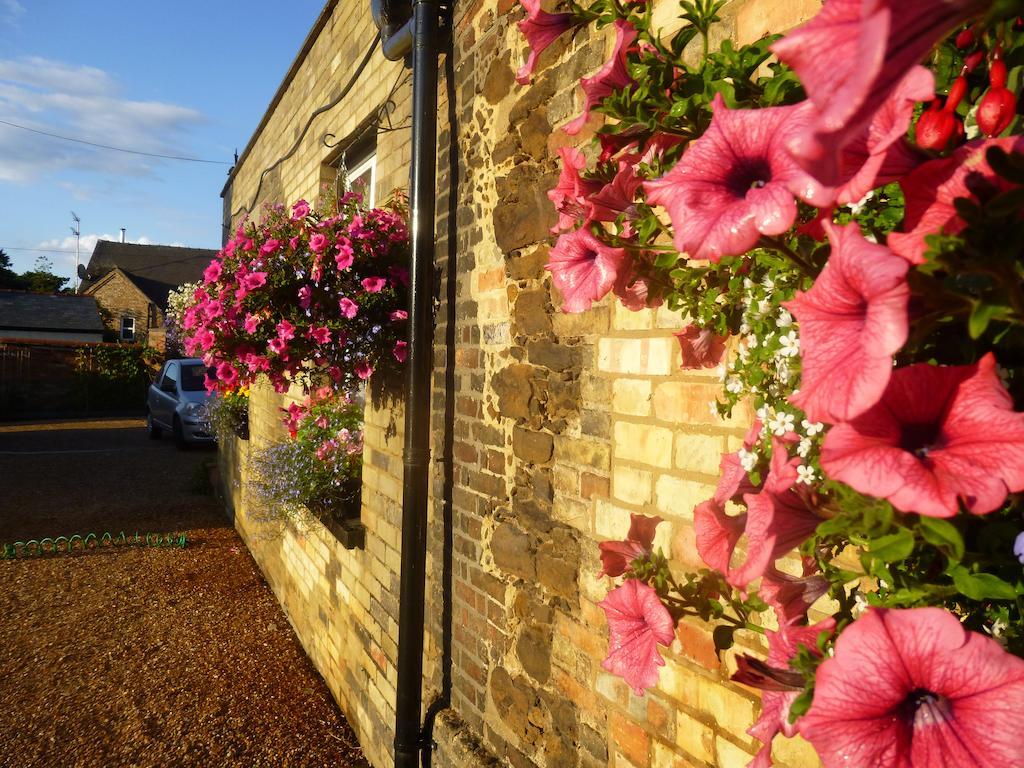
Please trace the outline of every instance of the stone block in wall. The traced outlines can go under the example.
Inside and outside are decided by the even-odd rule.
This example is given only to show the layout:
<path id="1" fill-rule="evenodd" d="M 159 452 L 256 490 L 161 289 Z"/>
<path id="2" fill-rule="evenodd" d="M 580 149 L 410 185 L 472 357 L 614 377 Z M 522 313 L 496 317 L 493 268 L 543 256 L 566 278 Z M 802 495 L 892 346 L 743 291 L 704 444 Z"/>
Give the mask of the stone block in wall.
<path id="1" fill-rule="evenodd" d="M 547 433 L 516 427 L 513 431 L 513 453 L 520 459 L 527 462 L 537 464 L 543 464 L 551 460 L 553 452 L 553 436 Z"/>
<path id="2" fill-rule="evenodd" d="M 505 522 L 496 527 L 491 539 L 490 546 L 495 565 L 504 572 L 528 580 L 536 578 L 537 567 L 529 536 L 513 524 Z"/>
<path id="3" fill-rule="evenodd" d="M 578 592 L 578 577 L 580 553 L 580 545 L 570 528 L 557 527 L 552 529 L 548 537 L 539 544 L 536 558 L 539 583 L 552 593 L 573 600 Z"/>

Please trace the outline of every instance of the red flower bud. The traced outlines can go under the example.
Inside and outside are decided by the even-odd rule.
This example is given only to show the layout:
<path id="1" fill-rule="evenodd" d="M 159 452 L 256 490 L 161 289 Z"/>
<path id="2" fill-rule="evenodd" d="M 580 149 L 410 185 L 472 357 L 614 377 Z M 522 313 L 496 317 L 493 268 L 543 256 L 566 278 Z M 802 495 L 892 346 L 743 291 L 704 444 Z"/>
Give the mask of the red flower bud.
<path id="1" fill-rule="evenodd" d="M 953 112 L 967 93 L 968 85 L 966 77 L 962 75 L 955 79 L 950 87 L 945 106 L 945 111 L 949 112 Z"/>
<path id="2" fill-rule="evenodd" d="M 962 136 L 963 130 L 962 122 L 952 110 L 939 108 L 939 100 L 935 100 L 931 108 L 921 115 L 916 128 L 916 136 L 917 144 L 923 149 L 941 151 L 947 149 L 957 139 Z"/>
<path id="3" fill-rule="evenodd" d="M 971 46 L 975 40 L 974 27 L 968 27 L 961 31 L 955 38 L 955 44 L 958 49 L 963 50 Z"/>
<path id="4" fill-rule="evenodd" d="M 965 63 L 963 69 L 963 74 L 970 74 L 981 64 L 985 56 L 985 52 L 981 50 L 973 52 L 965 58 Z"/>
<path id="5" fill-rule="evenodd" d="M 982 133 L 989 137 L 999 136 L 1010 124 L 1015 116 L 1017 103 L 1015 95 L 1004 87 L 997 87 L 993 85 L 979 102 L 976 114 L 977 124 Z"/>
<path id="6" fill-rule="evenodd" d="M 1004 61 L 1000 58 L 996 58 L 991 64 L 989 76 L 990 84 L 994 89 L 998 88 L 1000 89 L 1005 88 L 1007 77 L 1007 69 Z"/>

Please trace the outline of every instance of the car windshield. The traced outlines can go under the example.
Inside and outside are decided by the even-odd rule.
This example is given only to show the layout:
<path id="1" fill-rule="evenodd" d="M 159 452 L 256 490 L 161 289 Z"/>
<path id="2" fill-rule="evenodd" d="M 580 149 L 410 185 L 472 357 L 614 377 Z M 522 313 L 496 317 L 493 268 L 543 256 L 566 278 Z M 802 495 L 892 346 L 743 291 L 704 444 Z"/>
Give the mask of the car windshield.
<path id="1" fill-rule="evenodd" d="M 180 386 L 182 391 L 190 392 L 201 391 L 205 389 L 205 384 L 204 380 L 206 369 L 204 365 L 197 364 L 191 365 L 182 365 Z"/>

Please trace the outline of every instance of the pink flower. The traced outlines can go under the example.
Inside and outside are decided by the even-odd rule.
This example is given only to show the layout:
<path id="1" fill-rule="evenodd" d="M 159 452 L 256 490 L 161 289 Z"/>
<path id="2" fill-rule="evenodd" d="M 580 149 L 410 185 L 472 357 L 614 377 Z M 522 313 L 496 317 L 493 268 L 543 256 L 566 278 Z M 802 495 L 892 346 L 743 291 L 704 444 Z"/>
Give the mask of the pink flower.
<path id="1" fill-rule="evenodd" d="M 260 253 L 265 256 L 273 254 L 280 248 L 281 244 L 279 240 L 270 237 L 260 248 Z"/>
<path id="2" fill-rule="evenodd" d="M 713 103 L 713 120 L 707 131 L 689 147 L 678 163 L 663 178 L 643 183 L 649 202 L 663 206 L 673 223 L 675 248 L 695 259 L 718 261 L 725 256 L 742 254 L 753 248 L 762 235 L 780 235 L 791 227 L 797 216 L 796 194 L 809 204 L 820 205 L 831 195 L 799 167 L 786 150 L 786 143 L 804 130 L 810 115 L 807 105 L 746 110 L 729 110 L 719 93 Z"/>
<path id="3" fill-rule="evenodd" d="M 862 132 L 880 107 L 892 94 L 909 71 L 922 60 L 932 47 L 959 23 L 982 11 L 990 4 L 989 0 L 829 0 L 815 17 L 774 44 L 771 51 L 796 71 L 817 114 L 803 135 L 790 140 L 790 145 L 803 167 L 825 185 L 834 186 L 840 182 L 839 156 L 843 147 Z"/>
<path id="4" fill-rule="evenodd" d="M 211 320 L 221 316 L 224 314 L 224 306 L 221 300 L 217 299 L 217 300 L 212 299 L 202 306 L 202 310 L 204 315 L 207 320 Z"/>
<path id="5" fill-rule="evenodd" d="M 635 82 L 628 72 L 626 62 L 627 51 L 636 40 L 638 35 L 637 30 L 627 21 L 618 18 L 614 23 L 616 37 L 612 55 L 595 75 L 581 80 L 581 86 L 585 95 L 585 104 L 582 114 L 563 128 L 565 134 L 574 135 L 579 133 L 589 118 L 591 109 L 617 90 L 622 90 L 630 86 Z"/>
<path id="6" fill-rule="evenodd" d="M 276 354 L 280 355 L 287 349 L 287 342 L 279 337 L 276 337 L 269 340 L 268 347 Z"/>
<path id="7" fill-rule="evenodd" d="M 628 160 L 621 160 L 619 164 L 619 169 L 611 182 L 605 185 L 587 199 L 590 212 L 589 220 L 613 222 L 623 215 L 627 219 L 636 219 L 635 195 L 642 182 L 636 173 L 636 166 Z"/>
<path id="8" fill-rule="evenodd" d="M 724 354 L 727 336 L 720 336 L 708 329 L 702 329 L 694 325 L 690 325 L 674 334 L 679 343 L 682 359 L 681 365 L 682 369 L 713 368 L 720 363 Z"/>
<path id="9" fill-rule="evenodd" d="M 282 319 L 276 326 L 277 334 L 281 340 L 286 341 L 293 339 L 295 336 L 295 326 L 286 319 Z"/>
<path id="10" fill-rule="evenodd" d="M 867 241 L 855 222 L 843 227 L 824 220 L 823 225 L 832 247 L 828 262 L 810 290 L 799 294 L 785 305 L 799 322 L 802 360 L 801 389 L 789 399 L 814 422 L 834 423 L 851 419 L 874 405 L 885 390 L 892 372 L 893 356 L 905 343 L 908 332 L 907 309 L 910 293 L 906 278 L 909 264 L 887 248 Z"/>
<path id="11" fill-rule="evenodd" d="M 817 669 L 813 706 L 799 722 L 800 734 L 812 743 L 827 768 L 838 766 L 871 766 L 877 768 L 949 767 L 972 766 L 983 768 L 1024 765 L 1024 742 L 1020 730 L 1024 701 L 1024 660 L 1005 652 L 995 640 L 965 629 L 955 616 L 937 607 L 902 610 L 872 609 L 844 630 L 835 644 L 835 654 Z"/>
<path id="12" fill-rule="evenodd" d="M 308 330 L 308 336 L 314 341 L 319 344 L 327 344 L 331 338 L 331 331 L 325 326 L 311 326 Z"/>
<path id="13" fill-rule="evenodd" d="M 222 266 L 221 262 L 214 259 L 204 271 L 204 284 L 210 284 L 216 282 L 220 277 L 222 273 Z"/>
<path id="14" fill-rule="evenodd" d="M 658 682 L 658 668 L 665 663 L 656 645 L 670 645 L 674 638 L 674 622 L 653 588 L 635 579 L 629 579 L 610 593 L 599 604 L 606 614 L 609 632 L 609 653 L 601 665 L 605 670 L 621 677 L 630 685 L 638 696 Z"/>
<path id="15" fill-rule="evenodd" d="M 563 293 L 563 312 L 578 313 L 588 310 L 592 303 L 601 299 L 612 289 L 627 259 L 625 250 L 604 245 L 589 229 L 584 228 L 560 236 L 555 246 L 551 249 L 546 267 L 551 273 L 554 284 Z"/>
<path id="16" fill-rule="evenodd" d="M 297 221 L 303 219 L 309 215 L 310 211 L 310 205 L 303 199 L 301 199 L 295 203 L 292 208 L 292 221 Z"/>
<path id="17" fill-rule="evenodd" d="M 309 244 L 310 250 L 317 253 L 322 252 L 328 247 L 328 239 L 323 233 L 317 232 L 312 235 L 309 240 Z"/>
<path id="18" fill-rule="evenodd" d="M 792 724 L 789 720 L 791 706 L 803 689 L 803 677 L 798 673 L 790 670 L 790 663 L 797 655 L 801 647 L 806 647 L 816 656 L 821 656 L 817 649 L 817 638 L 823 632 L 834 632 L 835 620 L 830 618 L 811 626 L 786 627 L 778 631 L 765 631 L 769 649 L 766 664 L 745 656 L 737 656 L 738 671 L 732 677 L 736 682 L 763 689 L 761 712 L 759 719 L 746 733 L 762 742 L 763 746 L 751 766 L 770 766 L 772 742 L 779 733 L 791 738 L 798 733 L 800 723 Z"/>
<path id="19" fill-rule="evenodd" d="M 371 277 L 362 279 L 361 283 L 364 289 L 365 290 L 370 293 L 378 293 L 386 287 L 387 283 L 386 279 L 379 277 Z"/>
<path id="20" fill-rule="evenodd" d="M 362 380 L 368 379 L 373 374 L 373 368 L 367 361 L 363 360 L 355 365 L 354 369 L 358 377 Z"/>
<path id="21" fill-rule="evenodd" d="M 977 199 L 975 192 L 979 187 L 989 187 L 994 190 L 1004 191 L 1013 186 L 995 174 L 988 163 L 985 154 L 990 147 L 999 147 L 1008 152 L 1024 152 L 1024 137 L 1015 136 L 1001 139 L 974 141 L 956 150 L 950 157 L 931 161 L 921 166 L 900 182 L 906 199 L 905 232 L 889 234 L 888 244 L 891 249 L 914 264 L 924 264 L 927 250 L 926 236 L 937 233 L 958 234 L 966 225 L 957 213 L 954 204 L 956 198 Z"/>
<path id="22" fill-rule="evenodd" d="M 300 287 L 298 292 L 299 306 L 303 309 L 307 309 L 311 306 L 312 292 L 310 286 L 306 285 Z"/>
<path id="23" fill-rule="evenodd" d="M 631 514 L 631 524 L 625 540 L 619 541 L 606 541 L 599 544 L 603 568 L 599 576 L 617 577 L 622 575 L 630 568 L 632 561 L 651 555 L 657 525 L 664 521 L 661 517 Z"/>
<path id="24" fill-rule="evenodd" d="M 350 268 L 354 260 L 354 252 L 348 241 L 337 244 L 337 253 L 335 257 L 336 264 L 339 271 L 344 271 Z"/>
<path id="25" fill-rule="evenodd" d="M 193 337 L 195 342 L 201 350 L 206 351 L 210 350 L 214 345 L 215 341 L 215 337 L 212 331 L 207 328 L 202 328 Z"/>
<path id="26" fill-rule="evenodd" d="M 234 386 L 239 377 L 238 371 L 234 366 L 227 362 L 221 362 L 216 369 L 217 380 L 229 388 Z"/>
<path id="27" fill-rule="evenodd" d="M 522 5 L 527 12 L 527 18 L 517 24 L 526 39 L 530 49 L 527 60 L 516 74 L 516 81 L 522 85 L 529 83 L 540 54 L 556 39 L 576 24 L 573 15 L 568 13 L 551 14 L 542 10 L 540 0 L 520 0 Z"/>
<path id="28" fill-rule="evenodd" d="M 261 321 L 259 317 L 252 314 L 247 314 L 244 320 L 244 330 L 249 334 L 254 334 L 256 331 Z"/>
<path id="29" fill-rule="evenodd" d="M 392 353 L 395 359 L 400 363 L 404 363 L 407 358 L 408 352 L 407 348 L 408 346 L 407 342 L 399 339 L 395 344 Z"/>
<path id="30" fill-rule="evenodd" d="M 354 318 L 358 312 L 359 306 L 357 303 L 346 297 L 343 297 L 339 302 L 339 307 L 343 316 L 349 319 Z"/>
<path id="31" fill-rule="evenodd" d="M 870 190 L 899 179 L 928 158 L 910 148 L 905 137 L 913 116 L 916 103 L 930 100 L 934 95 L 934 76 L 928 69 L 916 65 L 907 74 L 894 91 L 873 116 L 867 128 L 849 142 L 841 151 L 840 163 L 841 187 L 837 190 L 836 201 L 840 206 L 859 202 Z"/>
<path id="32" fill-rule="evenodd" d="M 405 321 L 408 317 L 408 312 L 405 310 L 398 309 L 392 311 L 389 316 L 389 318 L 392 322 Z"/>
<path id="33" fill-rule="evenodd" d="M 809 608 L 814 602 L 828 591 L 829 583 L 826 578 L 812 569 L 809 574 L 806 561 L 803 577 L 795 577 L 771 567 L 764 573 L 757 594 L 774 610 L 779 626 L 795 625 L 805 620 Z"/>
<path id="34" fill-rule="evenodd" d="M 546 193 L 559 215 L 558 223 L 551 229 L 552 233 L 573 229 L 578 223 L 586 218 L 588 207 L 587 197 L 601 189 L 601 182 L 583 179 L 579 172 L 586 167 L 586 159 L 580 151 L 572 147 L 561 147 L 558 151 L 562 161 L 562 166 L 557 186 Z"/>
<path id="35" fill-rule="evenodd" d="M 852 421 L 834 426 L 825 437 L 820 460 L 826 475 L 869 495 L 887 499 L 899 510 L 937 517 L 950 517 L 958 513 L 958 499 L 972 514 L 986 514 L 1000 507 L 1009 492 L 1024 491 L 1024 414 L 1013 412 L 1013 402 L 998 377 L 995 358 L 990 352 L 974 365 L 953 367 L 918 364 L 894 371 L 889 384 L 879 403 Z"/>
<path id="36" fill-rule="evenodd" d="M 239 279 L 239 284 L 241 288 L 248 292 L 252 291 L 266 284 L 267 272 L 253 272 L 242 275 Z"/>

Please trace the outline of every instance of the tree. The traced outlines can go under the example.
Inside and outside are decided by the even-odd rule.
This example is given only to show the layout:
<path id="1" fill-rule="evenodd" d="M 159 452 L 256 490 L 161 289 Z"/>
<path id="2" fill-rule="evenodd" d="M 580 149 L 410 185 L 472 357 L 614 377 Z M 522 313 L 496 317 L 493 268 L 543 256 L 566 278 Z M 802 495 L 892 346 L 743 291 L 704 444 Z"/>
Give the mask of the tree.
<path id="1" fill-rule="evenodd" d="M 24 282 L 20 276 L 14 272 L 10 258 L 3 249 L 0 249 L 0 288 L 13 289 L 20 289 L 24 288 Z"/>
<path id="2" fill-rule="evenodd" d="M 52 263 L 46 256 L 40 255 L 37 259 L 33 270 L 21 273 L 22 288 L 34 293 L 43 293 L 54 294 L 64 292 L 65 284 L 69 282 L 70 278 L 62 278 L 52 273 Z"/>

